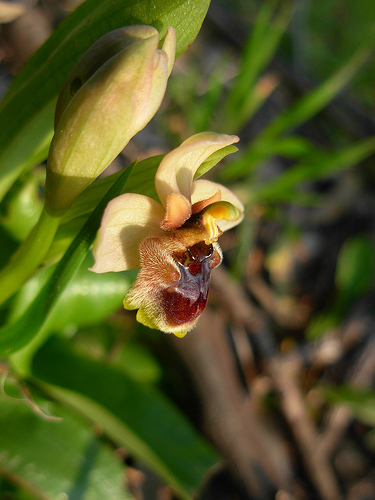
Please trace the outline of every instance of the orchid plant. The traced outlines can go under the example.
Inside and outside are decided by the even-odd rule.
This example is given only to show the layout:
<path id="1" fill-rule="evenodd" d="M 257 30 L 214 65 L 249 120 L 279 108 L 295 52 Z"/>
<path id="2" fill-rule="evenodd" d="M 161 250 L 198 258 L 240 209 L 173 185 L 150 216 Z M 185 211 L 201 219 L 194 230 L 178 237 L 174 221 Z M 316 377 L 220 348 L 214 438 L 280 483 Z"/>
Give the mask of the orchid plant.
<path id="1" fill-rule="evenodd" d="M 97 273 L 113 272 L 142 268 L 135 283 L 124 300 L 124 308 L 129 309 L 138 309 L 137 320 L 147 326 L 183 337 L 193 326 L 206 305 L 211 270 L 221 263 L 222 254 L 217 241 L 222 232 L 235 226 L 242 220 L 244 209 L 239 199 L 226 187 L 208 180 L 193 180 L 196 172 L 204 160 L 213 153 L 238 141 L 238 137 L 205 132 L 188 138 L 182 145 L 166 155 L 160 164 L 155 177 L 155 187 L 161 203 L 141 194 L 126 193 L 112 200 L 106 208 L 94 250 L 95 264 L 91 270 Z"/>
<path id="2" fill-rule="evenodd" d="M 190 138 L 162 160 L 155 176 L 155 187 L 161 203 L 141 195 L 126 193 L 110 202 L 105 212 L 94 253 L 95 264 L 92 270 L 97 273 L 143 268 L 124 302 L 125 309 L 138 309 L 137 320 L 147 326 L 183 337 L 192 327 L 206 306 L 211 269 L 220 264 L 222 257 L 217 240 L 222 231 L 233 226 L 241 220 L 243 209 L 241 202 L 223 186 L 205 180 L 193 181 L 194 175 L 203 161 L 213 153 L 238 141 L 238 137 L 206 132 Z M 55 134 L 51 144 L 47 167 L 46 192 L 46 211 L 56 216 L 64 214 L 79 194 L 97 177 L 134 135 L 148 123 L 160 106 L 174 62 L 176 42 L 175 30 L 169 27 L 162 48 L 158 49 L 159 33 L 151 26 L 130 26 L 105 35 L 85 53 L 66 81 L 57 104 L 55 122 Z M 106 62 L 97 69 L 97 60 L 104 57 Z M 99 145 L 92 151 L 92 144 Z"/>
<path id="3" fill-rule="evenodd" d="M 131 191 L 133 173 L 142 171 L 148 160 L 134 162 L 118 174 L 97 180 L 134 136 L 148 124 L 160 107 L 175 60 L 193 41 L 199 30 L 209 5 L 209 0 L 155 1 L 151 24 L 148 2 L 86 0 L 20 73 L 0 107 L 0 129 L 0 197 L 5 197 L 18 175 L 46 159 L 44 199 L 38 198 L 40 209 L 0 271 L 0 308 L 7 314 L 0 328 L 0 352 L 17 381 L 32 378 L 42 393 L 41 401 L 48 401 L 50 394 L 58 401 L 53 411 L 62 415 L 69 428 L 69 419 L 60 408 L 70 404 L 58 389 L 66 383 L 50 380 L 39 369 L 52 363 L 54 376 L 58 373 L 60 359 L 63 373 L 75 383 L 86 379 L 84 392 L 95 386 L 94 394 L 81 397 L 81 389 L 72 387 L 77 412 L 87 417 L 91 431 L 91 422 L 99 427 L 119 446 L 129 451 L 157 472 L 184 498 L 189 498 L 207 470 L 218 461 L 217 453 L 191 427 L 182 414 L 156 388 L 152 394 L 139 382 L 111 367 L 95 361 L 91 367 L 81 359 L 73 360 L 74 345 L 53 323 L 60 310 L 64 310 L 64 325 L 74 306 L 65 307 L 63 293 L 74 287 L 81 272 L 103 289 L 106 283 L 116 284 L 108 300 L 99 293 L 97 308 L 89 306 L 90 321 L 102 322 L 124 302 L 125 309 L 138 309 L 137 320 L 146 326 L 182 337 L 193 327 L 206 305 L 211 271 L 222 262 L 222 254 L 218 241 L 221 233 L 241 222 L 245 211 L 241 201 L 224 186 L 199 177 L 234 148 L 239 137 L 206 132 L 195 135 L 164 156 L 151 159 L 157 199 Z M 170 428 L 183 435 L 186 445 L 170 456 L 164 452 L 168 443 Z M 70 488 L 54 480 L 52 490 L 48 485 L 39 488 L 48 496 L 55 498 Z M 158 429 L 157 443 L 148 431 L 155 421 L 163 422 L 165 429 Z M 78 329 L 86 324 L 87 316 L 80 310 L 74 321 Z M 24 473 L 12 469 L 16 461 L 0 464 L 15 476 Z M 47 430 L 43 421 L 43 432 L 51 432 L 51 443 L 60 437 L 55 429 Z M 140 269 L 132 286 L 130 275 L 118 272 Z M 49 464 L 44 464 L 38 477 L 50 477 Z M 0 398 L 2 426 L 8 417 Z M 90 199 L 83 215 L 76 207 Z M 24 480 L 36 489 L 35 475 Z M 23 114 L 25 123 L 21 130 L 16 117 Z M 94 257 L 94 264 L 88 273 L 90 249 Z M 22 442 L 21 460 L 29 460 Z M 16 408 L 8 423 L 18 422 Z M 107 496 L 99 484 L 97 498 Z M 17 438 L 11 437 L 9 458 Z M 77 302 L 85 298 L 85 293 L 78 292 Z M 140 412 L 135 401 L 150 412 Z M 66 345 L 69 360 L 62 361 Z M 93 409 L 87 401 L 96 399 Z M 121 399 L 124 393 L 131 403 Z M 56 331 L 63 334 L 57 341 Z M 101 181 L 108 183 L 103 191 Z M 72 489 L 77 475 L 73 474 Z"/>

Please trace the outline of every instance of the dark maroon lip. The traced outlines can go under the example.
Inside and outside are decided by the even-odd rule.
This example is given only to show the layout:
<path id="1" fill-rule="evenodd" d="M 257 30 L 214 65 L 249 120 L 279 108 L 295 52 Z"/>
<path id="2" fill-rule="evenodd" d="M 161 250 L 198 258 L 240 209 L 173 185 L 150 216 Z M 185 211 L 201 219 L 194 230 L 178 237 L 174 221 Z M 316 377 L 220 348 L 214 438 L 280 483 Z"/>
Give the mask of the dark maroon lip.
<path id="1" fill-rule="evenodd" d="M 181 275 L 179 282 L 175 285 L 166 289 L 162 293 L 162 300 L 164 304 L 164 310 L 168 324 L 172 326 L 176 326 L 189 323 L 194 322 L 203 311 L 206 306 L 209 288 L 209 282 L 211 271 L 208 259 L 197 265 L 201 268 L 198 272 L 192 273 L 189 268 L 177 262 Z M 191 266 L 196 266 L 196 264 L 191 264 Z"/>

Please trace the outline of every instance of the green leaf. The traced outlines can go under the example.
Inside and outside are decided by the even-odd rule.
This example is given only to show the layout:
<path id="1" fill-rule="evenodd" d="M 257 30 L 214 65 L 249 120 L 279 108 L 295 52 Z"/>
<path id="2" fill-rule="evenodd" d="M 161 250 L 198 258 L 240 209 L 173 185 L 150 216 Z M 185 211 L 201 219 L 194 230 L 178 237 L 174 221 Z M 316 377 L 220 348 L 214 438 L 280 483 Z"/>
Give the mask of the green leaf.
<path id="1" fill-rule="evenodd" d="M 361 47 L 352 57 L 347 64 L 316 88 L 302 97 L 288 109 L 275 118 L 273 122 L 264 130 L 257 137 L 248 147 L 246 153 L 246 162 L 236 163 L 226 169 L 223 175 L 224 180 L 234 178 L 240 175 L 247 175 L 253 171 L 260 163 L 274 154 L 274 143 L 278 144 L 282 135 L 302 124 L 308 121 L 324 108 L 348 83 L 358 72 L 369 58 L 373 51 L 374 43 L 375 29 L 364 40 Z"/>
<path id="2" fill-rule="evenodd" d="M 126 344 L 119 354 L 118 358 L 115 361 L 116 368 L 123 371 L 139 382 L 155 383 L 161 380 L 163 372 L 162 368 L 155 357 L 147 348 L 144 344 L 138 343 L 134 337 L 129 341 Z"/>
<path id="3" fill-rule="evenodd" d="M 98 179 L 80 194 L 74 202 L 72 206 L 63 217 L 62 222 L 62 230 L 65 224 L 72 220 L 85 216 L 91 213 L 96 204 L 98 199 L 102 198 L 103 196 L 119 177 L 122 172 L 120 172 Z M 158 200 L 154 184 L 155 173 L 164 155 L 157 155 L 138 162 L 134 168 L 127 182 L 122 191 L 123 192 L 140 193 Z"/>
<path id="4" fill-rule="evenodd" d="M 62 293 L 79 268 L 89 250 L 98 230 L 103 212 L 108 202 L 114 197 L 119 195 L 132 171 L 133 166 L 129 166 L 123 173 L 102 199 L 95 210 L 91 215 L 82 229 L 70 245 L 64 256 L 57 266 L 51 277 L 27 310 L 17 321 L 0 329 L 0 356 L 5 356 L 20 349 L 33 339 L 43 325 L 51 310 Z"/>
<path id="5" fill-rule="evenodd" d="M 370 35 L 364 39 L 361 47 L 354 55 L 347 64 L 315 89 L 298 100 L 293 106 L 278 117 L 275 120 L 265 131 L 262 138 L 268 140 L 273 138 L 307 121 L 314 116 L 330 102 L 348 83 L 358 71 L 361 66 L 368 60 L 373 51 L 374 37 L 375 33 L 373 30 Z"/>
<path id="6" fill-rule="evenodd" d="M 321 387 L 324 395 L 329 402 L 336 404 L 342 404 L 350 408 L 355 417 L 366 424 L 375 427 L 375 393 L 373 390 L 350 387 L 342 385 L 344 386 L 335 387 L 325 386 Z"/>
<path id="7" fill-rule="evenodd" d="M 121 306 L 125 295 L 134 281 L 138 271 L 129 271 L 117 273 L 107 273 L 99 275 L 88 270 L 93 264 L 93 259 L 90 254 L 83 262 L 75 278 L 70 282 L 47 321 L 46 327 L 51 331 L 59 331 L 63 327 L 73 325 L 77 328 L 92 326 L 100 323 Z"/>
<path id="8" fill-rule="evenodd" d="M 262 187 L 256 190 L 255 196 L 258 201 L 267 201 L 267 202 L 285 199 L 289 197 L 293 202 L 293 190 L 305 182 L 317 181 L 316 180 L 327 177 L 335 173 L 358 164 L 375 151 L 375 137 L 369 139 L 363 140 L 353 144 L 348 147 L 336 152 L 326 153 L 316 150 L 311 153 L 311 155 L 302 162 L 290 168 L 282 174 Z"/>
<path id="9" fill-rule="evenodd" d="M 238 280 L 242 279 L 248 258 L 252 248 L 254 248 L 255 244 L 255 226 L 253 218 L 247 218 L 245 217 L 238 228 L 236 235 L 237 239 L 237 243 L 235 251 L 235 255 L 232 262 L 231 269 L 231 275 Z"/>
<path id="10" fill-rule="evenodd" d="M 135 24 L 148 24 L 154 26 L 159 32 L 162 39 L 165 35 L 168 26 L 174 26 L 177 36 L 177 54 L 181 54 L 192 43 L 200 29 L 209 5 L 209 0 L 154 0 L 151 6 L 149 0 L 86 0 L 63 21 L 47 41 L 28 62 L 20 72 L 3 100 L 0 111 L 0 200 L 23 169 L 27 168 L 45 159 L 53 132 L 53 116 L 57 96 L 66 78 L 81 55 L 101 36 L 118 27 Z"/>
<path id="11" fill-rule="evenodd" d="M 122 500 L 133 498 L 123 487 L 124 477 L 124 470 L 114 453 L 95 436 L 84 421 L 60 405 L 49 403 L 49 411 L 62 420 L 43 418 L 34 411 L 24 402 L 1 397 L 0 402 L 0 465 L 1 471 L 10 480 L 31 493 L 34 498 L 89 498 L 93 500 L 107 498 Z"/>
<path id="12" fill-rule="evenodd" d="M 351 302 L 356 299 L 362 294 L 369 290 L 374 281 L 375 271 L 375 249 L 373 241 L 366 236 L 360 235 L 346 241 L 341 250 L 338 258 L 335 277 L 335 282 L 339 292 L 347 297 L 347 301 Z"/>
<path id="13" fill-rule="evenodd" d="M 375 275 L 375 247 L 373 241 L 368 236 L 360 235 L 347 240 L 344 244 L 339 254 L 336 268 L 335 281 L 337 292 L 337 296 L 334 301 L 326 311 L 312 319 L 306 332 L 307 338 L 315 341 L 328 331 L 337 327 L 353 306 L 357 300 L 373 286 Z"/>
<path id="14" fill-rule="evenodd" d="M 12 254 L 17 250 L 18 244 L 16 240 L 10 236 L 9 232 L 4 229 L 4 228 L 0 226 L 0 269 L 4 267 L 8 263 L 10 259 Z"/>
<path id="15" fill-rule="evenodd" d="M 0 223 L 16 240 L 21 241 L 26 238 L 32 229 L 37 223 L 43 207 L 43 202 L 40 196 L 40 188 L 44 184 L 45 174 L 42 169 L 35 169 L 33 172 L 29 172 L 15 183 L 2 203 L 3 212 L 0 216 Z"/>
<path id="16" fill-rule="evenodd" d="M 249 177 L 259 162 L 263 160 L 265 156 L 273 156 L 278 155 L 292 159 L 298 159 L 314 152 L 314 146 L 307 140 L 299 136 L 288 136 L 273 140 L 272 143 L 265 146 L 264 150 L 260 149 L 253 151 L 252 146 L 248 147 L 240 153 L 239 158 L 229 163 L 225 169 L 219 175 L 219 179 L 224 181 L 228 179 L 233 179 L 246 173 Z"/>
<path id="17" fill-rule="evenodd" d="M 290 2 L 286 0 L 279 2 L 272 0 L 268 0 L 262 4 L 251 33 L 247 41 L 242 55 L 240 71 L 236 78 L 225 103 L 224 114 L 222 121 L 231 130 L 238 131 L 242 125 L 248 121 L 264 100 L 257 91 L 257 83 L 261 73 L 270 61 L 279 46 L 280 40 L 286 29 L 290 20 L 292 11 Z"/>
<path id="18" fill-rule="evenodd" d="M 100 275 L 93 273 L 87 269 L 93 265 L 93 259 L 90 253 L 82 264 L 77 274 L 67 286 L 46 320 L 35 336 L 26 346 L 15 353 L 10 358 L 11 367 L 20 375 L 27 376 L 30 372 L 30 362 L 35 353 L 51 333 L 65 333 L 70 335 L 80 328 L 85 328 L 102 323 L 112 313 L 122 307 L 122 302 L 126 294 L 136 277 L 137 271 L 130 271 L 118 273 L 107 273 Z M 23 287 L 13 303 L 10 318 L 10 323 L 22 316 L 40 291 L 48 276 L 38 276 L 32 279 Z"/>
<path id="19" fill-rule="evenodd" d="M 164 396 L 153 389 L 137 382 L 125 374 L 108 365 L 83 356 L 74 351 L 70 344 L 54 336 L 48 340 L 33 359 L 33 375 L 47 384 L 54 384 L 55 388 L 49 385 L 47 390 L 55 397 L 74 407 L 101 427 L 114 442 L 128 450 L 158 473 L 184 497 L 189 498 L 207 472 L 218 460 L 217 456 L 203 439 L 199 437 L 190 424 L 184 417 Z"/>

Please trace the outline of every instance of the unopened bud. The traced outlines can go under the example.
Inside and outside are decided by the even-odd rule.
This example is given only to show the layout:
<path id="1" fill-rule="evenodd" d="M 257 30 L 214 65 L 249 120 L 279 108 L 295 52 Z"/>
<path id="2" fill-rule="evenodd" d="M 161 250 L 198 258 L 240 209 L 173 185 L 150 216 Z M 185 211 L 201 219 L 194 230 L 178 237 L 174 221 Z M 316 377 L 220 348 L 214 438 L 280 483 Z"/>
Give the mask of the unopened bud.
<path id="1" fill-rule="evenodd" d="M 173 66 L 175 47 L 175 31 L 169 27 L 162 49 L 158 49 L 159 35 L 156 29 L 150 26 L 131 26 L 116 30 L 102 37 L 82 56 L 64 85 L 57 104 L 55 120 L 55 134 L 51 144 L 47 166 L 46 193 L 46 208 L 52 215 L 60 215 L 66 211 L 75 199 L 95 178 L 99 176 L 118 155 L 136 133 L 143 129 L 152 118 L 161 104 L 166 88 L 168 77 Z"/>

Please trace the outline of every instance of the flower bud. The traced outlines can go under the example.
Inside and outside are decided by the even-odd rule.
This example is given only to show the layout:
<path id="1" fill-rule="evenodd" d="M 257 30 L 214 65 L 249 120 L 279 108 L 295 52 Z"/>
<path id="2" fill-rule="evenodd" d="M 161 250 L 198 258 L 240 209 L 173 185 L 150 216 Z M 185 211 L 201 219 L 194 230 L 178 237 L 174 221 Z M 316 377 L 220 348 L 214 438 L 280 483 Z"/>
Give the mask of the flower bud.
<path id="1" fill-rule="evenodd" d="M 71 73 L 64 86 L 57 103 L 55 121 L 55 134 L 52 141 L 47 162 L 46 197 L 46 208 L 52 215 L 61 215 L 67 210 L 75 199 L 96 177 L 100 175 L 117 156 L 136 133 L 143 129 L 152 118 L 161 104 L 166 89 L 167 81 L 173 65 L 175 48 L 175 31 L 169 27 L 162 49 L 158 49 L 159 35 L 156 29 L 150 26 L 131 26 L 116 30 L 102 37 L 84 54 Z"/>

